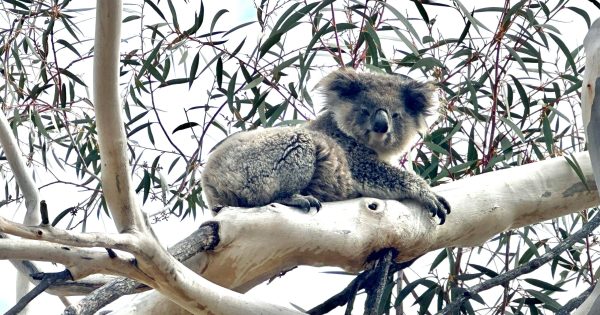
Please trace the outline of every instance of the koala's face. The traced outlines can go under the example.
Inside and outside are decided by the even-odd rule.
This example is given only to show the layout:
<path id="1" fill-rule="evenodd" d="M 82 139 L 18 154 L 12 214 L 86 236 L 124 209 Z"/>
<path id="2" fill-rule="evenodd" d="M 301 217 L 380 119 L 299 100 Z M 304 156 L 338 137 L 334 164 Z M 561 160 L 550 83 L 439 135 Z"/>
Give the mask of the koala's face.
<path id="1" fill-rule="evenodd" d="M 428 84 L 414 81 L 397 76 L 365 73 L 357 73 L 351 70 L 339 70 L 328 75 L 320 84 L 325 94 L 327 101 L 327 109 L 333 113 L 339 128 L 349 136 L 376 151 L 383 158 L 402 153 L 418 132 L 426 128 L 424 118 L 431 114 L 432 108 L 431 101 L 432 87 Z"/>

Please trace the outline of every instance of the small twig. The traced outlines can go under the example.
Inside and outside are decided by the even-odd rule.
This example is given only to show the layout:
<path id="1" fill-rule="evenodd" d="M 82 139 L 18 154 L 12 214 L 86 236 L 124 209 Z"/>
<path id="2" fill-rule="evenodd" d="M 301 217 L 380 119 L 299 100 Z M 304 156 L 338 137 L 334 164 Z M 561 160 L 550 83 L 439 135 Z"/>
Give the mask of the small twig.
<path id="1" fill-rule="evenodd" d="M 48 225 L 49 223 L 48 211 L 46 202 L 44 201 L 46 200 L 42 200 L 40 203 L 41 225 Z"/>
<path id="2" fill-rule="evenodd" d="M 335 13 L 333 5 L 333 1 L 330 5 L 330 8 L 332 16 L 332 24 L 334 32 L 334 34 L 336 42 L 337 49 L 339 61 L 338 61 L 341 67 L 342 67 L 346 66 L 344 65 L 342 56 L 341 51 L 342 50 L 340 44 L 339 39 L 339 35 L 337 29 L 337 24 L 335 18 Z"/>
<path id="3" fill-rule="evenodd" d="M 4 315 L 11 315 L 20 313 L 32 300 L 47 289 L 50 285 L 62 283 L 68 280 L 72 280 L 71 274 L 66 268 L 64 271 L 53 273 L 42 273 L 31 276 L 34 278 L 41 279 L 40 283 L 37 285 L 29 292 L 25 295 L 10 309 Z"/>
<path id="4" fill-rule="evenodd" d="M 370 282 L 372 276 L 376 274 L 376 270 L 370 269 L 362 272 L 353 279 L 348 285 L 348 286 L 338 293 L 328 299 L 324 302 L 308 311 L 307 314 L 315 315 L 327 313 L 339 306 L 342 306 L 348 303 L 346 314 L 350 314 L 356 293 L 360 290 L 365 288 L 366 283 Z M 403 270 L 411 265 L 420 257 L 418 257 L 409 261 L 400 263 L 395 263 L 390 266 L 389 273 L 392 274 L 400 270 Z"/>
<path id="5" fill-rule="evenodd" d="M 142 288 L 146 288 L 148 287 L 134 280 L 126 278 L 124 278 L 119 281 L 113 281 L 106 284 L 94 292 L 96 293 L 87 296 L 77 303 L 69 306 L 63 311 L 63 315 L 80 315 L 95 314 L 97 310 L 103 307 L 107 304 L 106 301 L 113 301 L 120 297 L 140 290 Z"/>
<path id="6" fill-rule="evenodd" d="M 567 238 L 555 247 L 539 257 L 532 260 L 528 263 L 474 286 L 469 289 L 465 289 L 459 297 L 440 312 L 440 314 L 454 314 L 461 306 L 465 302 L 473 296 L 481 292 L 505 283 L 516 278 L 521 275 L 533 272 L 548 262 L 556 257 L 582 239 L 600 225 L 600 215 L 597 214 L 586 224 L 578 231 Z"/>

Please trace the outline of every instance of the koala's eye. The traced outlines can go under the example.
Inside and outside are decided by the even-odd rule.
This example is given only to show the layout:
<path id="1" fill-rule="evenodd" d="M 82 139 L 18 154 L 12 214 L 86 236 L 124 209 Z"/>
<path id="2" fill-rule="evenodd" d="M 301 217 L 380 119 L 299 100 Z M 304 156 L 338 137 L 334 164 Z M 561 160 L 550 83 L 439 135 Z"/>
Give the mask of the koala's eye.
<path id="1" fill-rule="evenodd" d="M 370 114 L 370 112 L 365 108 L 361 108 L 361 115 L 365 116 L 369 116 Z"/>
<path id="2" fill-rule="evenodd" d="M 401 115 L 398 113 L 393 113 L 392 116 L 393 118 L 397 118 Z"/>

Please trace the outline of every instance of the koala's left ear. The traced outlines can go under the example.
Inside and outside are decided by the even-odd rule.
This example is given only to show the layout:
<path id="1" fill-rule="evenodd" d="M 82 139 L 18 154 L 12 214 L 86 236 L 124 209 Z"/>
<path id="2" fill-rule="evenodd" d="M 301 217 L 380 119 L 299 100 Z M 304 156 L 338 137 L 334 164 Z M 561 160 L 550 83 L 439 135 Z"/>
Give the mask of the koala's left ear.
<path id="1" fill-rule="evenodd" d="M 359 76 L 354 70 L 348 69 L 341 69 L 331 73 L 324 78 L 319 82 L 318 86 L 322 89 L 327 93 L 335 93 L 338 97 L 343 98 L 352 98 L 359 94 L 365 88 L 363 83 L 359 80 Z"/>
<path id="2" fill-rule="evenodd" d="M 414 115 L 426 115 L 424 116 L 432 115 L 434 106 L 432 100 L 434 89 L 433 84 L 425 82 L 419 82 L 414 80 L 410 80 L 401 86 L 400 96 L 407 110 Z"/>

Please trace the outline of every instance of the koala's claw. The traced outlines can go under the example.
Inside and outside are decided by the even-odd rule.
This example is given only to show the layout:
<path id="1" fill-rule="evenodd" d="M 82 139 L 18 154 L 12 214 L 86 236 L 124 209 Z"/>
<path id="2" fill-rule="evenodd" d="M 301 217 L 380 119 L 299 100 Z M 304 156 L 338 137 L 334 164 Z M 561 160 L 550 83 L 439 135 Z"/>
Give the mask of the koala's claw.
<path id="1" fill-rule="evenodd" d="M 311 207 L 315 207 L 318 212 L 322 206 L 320 201 L 316 198 L 310 195 L 305 195 L 295 194 L 287 198 L 276 201 L 276 202 L 287 206 L 299 208 L 305 212 L 309 212 Z"/>
<path id="2" fill-rule="evenodd" d="M 440 220 L 439 226 L 445 223 L 446 216 L 451 213 L 451 208 L 447 200 L 441 196 L 434 194 L 428 196 L 424 196 L 424 200 L 422 201 L 426 208 L 432 215 L 432 217 L 438 217 Z"/>

